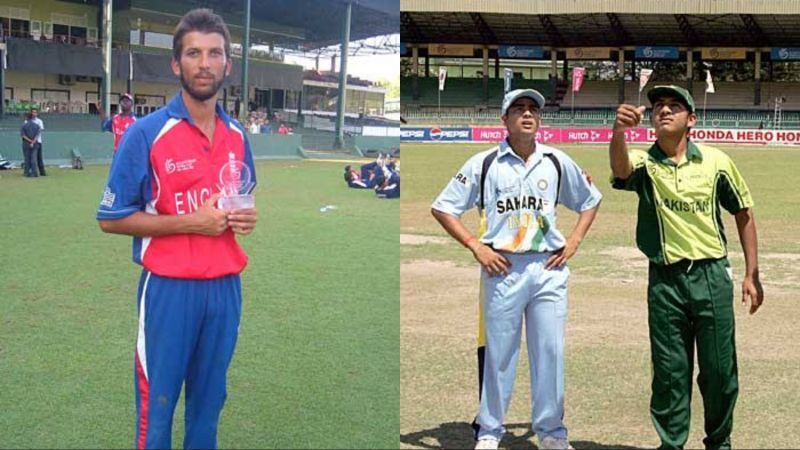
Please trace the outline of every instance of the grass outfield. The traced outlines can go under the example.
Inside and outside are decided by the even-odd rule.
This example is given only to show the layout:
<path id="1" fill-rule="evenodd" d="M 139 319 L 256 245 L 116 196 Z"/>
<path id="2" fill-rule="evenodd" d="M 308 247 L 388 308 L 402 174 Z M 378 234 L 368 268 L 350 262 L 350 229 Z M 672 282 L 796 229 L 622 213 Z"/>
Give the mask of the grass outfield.
<path id="1" fill-rule="evenodd" d="M 396 448 L 399 412 L 398 202 L 377 199 L 372 192 L 348 189 L 341 178 L 342 163 L 297 161 L 291 162 L 256 162 L 260 185 L 256 191 L 260 222 L 253 235 L 239 239 L 251 259 L 243 275 L 243 314 L 237 349 L 228 376 L 228 397 L 219 428 L 219 446 L 227 448 Z M 105 183 L 108 166 L 89 166 L 83 171 L 50 169 L 48 178 L 23 179 L 20 171 L 0 172 L 0 207 L 2 300 L 0 304 L 0 446 L 7 448 L 129 448 L 134 441 L 133 362 L 136 326 L 136 289 L 140 268 L 131 262 L 131 238 L 102 234 L 93 218 Z M 175 415 L 174 447 L 182 448 L 184 406 L 180 402 Z M 339 208 L 323 214 L 318 210 L 329 203 Z"/>
<path id="2" fill-rule="evenodd" d="M 469 425 L 477 409 L 476 345 L 478 268 L 470 253 L 450 239 L 430 215 L 430 203 L 468 158 L 489 145 L 402 144 L 404 188 L 401 211 L 401 446 L 408 448 L 465 448 L 472 445 Z M 571 264 L 566 359 L 566 422 L 574 448 L 655 448 L 659 442 L 649 418 L 650 370 L 646 309 L 647 261 L 635 247 L 636 194 L 610 189 L 607 146 L 560 146 L 591 174 L 605 197 L 596 221 Z M 765 306 L 753 317 L 738 305 L 744 263 L 733 217 L 724 218 L 734 272 L 740 392 L 734 419 L 733 446 L 741 448 L 796 448 L 800 440 L 800 345 L 796 296 L 800 286 L 800 242 L 794 228 L 800 219 L 800 199 L 792 185 L 800 157 L 799 148 L 722 146 L 733 158 L 752 190 L 758 227 L 761 276 L 765 291 Z M 500 446 L 523 449 L 533 449 L 536 441 L 531 439 L 527 358 L 523 349 L 507 423 L 510 433 Z M 695 385 L 692 409 L 692 426 L 687 448 L 702 448 L 702 401 Z M 560 207 L 559 227 L 569 233 L 578 215 Z M 472 230 L 477 229 L 477 213 L 467 213 L 464 220 Z"/>

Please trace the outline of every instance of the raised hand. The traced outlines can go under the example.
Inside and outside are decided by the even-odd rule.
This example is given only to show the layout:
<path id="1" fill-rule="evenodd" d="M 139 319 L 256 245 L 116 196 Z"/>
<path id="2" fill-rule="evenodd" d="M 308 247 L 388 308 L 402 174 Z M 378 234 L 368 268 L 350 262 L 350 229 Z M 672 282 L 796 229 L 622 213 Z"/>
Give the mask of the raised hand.
<path id="1" fill-rule="evenodd" d="M 635 106 L 627 104 L 621 104 L 616 111 L 616 118 L 613 127 L 614 131 L 624 131 L 628 129 L 637 127 L 641 121 L 646 108 L 645 106 Z"/>

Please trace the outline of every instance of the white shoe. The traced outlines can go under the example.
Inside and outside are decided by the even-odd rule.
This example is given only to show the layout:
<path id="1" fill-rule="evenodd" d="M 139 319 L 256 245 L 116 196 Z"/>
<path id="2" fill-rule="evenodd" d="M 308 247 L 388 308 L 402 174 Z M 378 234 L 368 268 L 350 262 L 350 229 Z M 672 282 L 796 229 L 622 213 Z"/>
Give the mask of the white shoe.
<path id="1" fill-rule="evenodd" d="M 566 438 L 556 438 L 551 436 L 547 436 L 539 440 L 539 449 L 542 450 L 574 450 L 574 449 Z"/>
<path id="2" fill-rule="evenodd" d="M 495 437 L 486 436 L 477 441 L 475 448 L 477 450 L 497 450 L 499 446 L 499 442 Z"/>

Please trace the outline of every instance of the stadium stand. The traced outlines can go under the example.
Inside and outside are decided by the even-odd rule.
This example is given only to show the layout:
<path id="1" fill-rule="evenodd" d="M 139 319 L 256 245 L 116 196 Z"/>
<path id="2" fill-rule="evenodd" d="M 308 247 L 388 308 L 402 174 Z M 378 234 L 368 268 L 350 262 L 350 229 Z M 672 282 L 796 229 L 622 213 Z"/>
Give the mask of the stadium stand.
<path id="1" fill-rule="evenodd" d="M 131 92 L 134 96 L 134 113 L 140 118 L 163 106 L 180 87 L 168 66 L 172 52 L 172 31 L 183 13 L 198 5 L 196 1 L 136 0 L 115 4 L 111 14 L 114 32 L 106 37 L 111 38 L 110 73 L 103 71 L 104 54 L 97 38 L 102 35 L 103 2 L 38 0 L 34 4 L 6 1 L 0 12 L 0 46 L 4 52 L 0 92 L 0 151 L 19 159 L 19 129 L 31 108 L 37 108 L 46 128 L 45 158 L 48 165 L 72 158 L 71 148 L 78 147 L 86 163 L 108 161 L 111 135 L 101 133 L 95 102 L 99 99 L 102 78 L 109 75 L 105 83 L 110 89 L 108 112 L 115 113 L 120 92 Z M 296 130 L 293 137 L 278 136 L 261 139 L 265 149 L 284 139 L 287 151 L 277 149 L 272 156 L 297 157 L 301 132 L 310 133 L 305 143 L 318 148 L 334 147 L 338 100 L 344 97 L 345 132 L 362 133 L 364 127 L 375 127 L 366 133 L 379 134 L 383 128 L 397 128 L 400 123 L 383 118 L 387 87 L 351 75 L 347 77 L 346 96 L 339 96 L 339 73 L 304 69 L 295 63 L 283 63 L 284 57 L 317 50 L 316 56 L 334 56 L 334 61 L 341 61 L 340 51 L 326 48 L 341 43 L 342 20 L 330 21 L 331 16 L 344 15 L 350 1 L 329 1 L 321 14 L 294 14 L 298 7 L 298 0 L 273 0 L 269 2 L 253 2 L 249 35 L 248 102 L 244 102 L 241 76 L 244 28 L 238 25 L 231 26 L 233 70 L 218 98 L 225 109 L 243 117 L 254 111 L 274 123 L 273 134 L 281 122 Z M 397 32 L 398 10 L 393 0 L 374 0 L 350 5 L 349 37 L 352 42 Z M 241 24 L 242 5 L 236 6 L 225 0 L 210 0 L 201 3 L 222 15 L 229 24 Z M 393 50 L 393 41 L 388 39 L 377 44 L 349 51 L 352 55 L 378 54 Z M 350 137 L 344 140 L 352 155 L 357 155 L 354 140 Z M 312 5 L 316 2 L 303 0 L 300 5 Z"/>
<path id="2" fill-rule="evenodd" d="M 703 120 L 703 99 L 706 97 L 705 126 L 716 128 L 773 128 L 773 110 L 775 98 L 779 97 L 784 100 L 781 127 L 786 129 L 800 127 L 800 85 L 793 83 L 761 82 L 762 104 L 757 107 L 753 105 L 754 82 L 716 82 L 716 93 L 705 95 L 705 84 L 694 83 L 693 94 L 697 103 L 699 120 Z M 438 111 L 437 100 L 438 79 L 432 78 L 419 78 L 419 99 L 411 99 L 411 78 L 402 78 L 401 83 L 401 99 L 404 117 L 410 125 L 451 125 L 496 124 L 498 120 L 499 104 L 503 94 L 503 80 L 489 79 L 489 100 L 481 98 L 482 79 L 448 79 L 445 90 L 441 92 L 441 115 Z M 618 81 L 586 81 L 575 97 L 575 109 L 574 118 L 571 109 L 571 95 L 564 95 L 558 104 L 548 106 L 541 116 L 548 125 L 608 126 L 613 123 L 615 111 L 618 104 Z M 547 98 L 551 98 L 554 92 L 548 80 L 514 80 L 513 88 L 533 88 L 543 93 Z M 625 82 L 625 102 L 636 103 L 638 95 L 638 82 Z M 642 103 L 647 104 L 645 94 L 651 85 L 642 93 Z M 686 82 L 669 82 L 675 84 L 686 86 Z"/>
<path id="3" fill-rule="evenodd" d="M 446 125 L 498 124 L 497 107 L 503 94 L 503 70 L 514 71 L 513 88 L 533 87 L 547 96 L 548 104 L 542 114 L 547 124 L 576 126 L 609 126 L 620 100 L 635 104 L 639 95 L 639 68 L 651 68 L 655 70 L 645 90 L 657 84 L 675 84 L 688 88 L 696 99 L 700 122 L 705 128 L 796 129 L 800 124 L 800 34 L 788 32 L 787 25 L 800 18 L 800 3 L 724 2 L 701 0 L 685 5 L 664 3 L 654 8 L 650 4 L 626 0 L 610 1 L 602 12 L 584 2 L 521 2 L 505 13 L 498 13 L 499 1 L 488 0 L 481 8 L 466 9 L 422 0 L 407 0 L 401 13 L 401 33 L 406 49 L 401 56 L 401 114 L 408 125 Z M 577 66 L 586 69 L 583 85 L 572 101 L 571 75 Z M 438 92 L 437 77 L 414 75 L 435 74 L 438 67 L 447 67 L 448 73 L 444 91 Z M 711 72 L 716 92 L 706 94 L 706 71 Z M 621 80 L 621 69 L 627 82 Z"/>
<path id="4" fill-rule="evenodd" d="M 482 97 L 483 82 L 482 78 L 447 78 L 445 85 L 445 90 L 441 91 L 441 107 L 472 107 L 479 106 L 497 107 L 496 99 L 502 97 L 504 87 L 502 79 L 488 79 L 489 99 Z M 401 78 L 401 103 L 403 108 L 414 108 L 422 109 L 437 108 L 439 101 L 438 78 L 419 78 L 419 98 L 415 99 L 412 96 L 412 80 L 408 78 Z M 514 88 L 532 88 L 539 91 L 549 99 L 554 92 L 548 80 L 529 80 L 514 80 Z"/>

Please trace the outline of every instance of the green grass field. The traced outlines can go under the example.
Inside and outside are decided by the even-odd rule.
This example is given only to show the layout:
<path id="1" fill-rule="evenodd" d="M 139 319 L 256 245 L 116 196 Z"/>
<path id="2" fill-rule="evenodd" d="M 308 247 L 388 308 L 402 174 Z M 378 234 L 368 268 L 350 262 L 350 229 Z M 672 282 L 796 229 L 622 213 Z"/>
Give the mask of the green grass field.
<path id="1" fill-rule="evenodd" d="M 228 397 L 219 428 L 219 446 L 229 448 L 396 448 L 399 412 L 398 202 L 377 199 L 372 192 L 348 189 L 341 178 L 342 162 L 257 162 L 259 225 L 252 235 L 239 239 L 251 259 L 243 275 L 243 314 L 237 349 L 229 372 Z M 0 314 L 0 448 L 130 448 L 134 442 L 133 364 L 136 324 L 136 286 L 141 268 L 131 262 L 131 238 L 102 234 L 93 218 L 105 183 L 108 166 L 89 166 L 83 171 L 50 169 L 48 178 L 24 179 L 19 171 L 0 172 L 1 289 Z M 176 408 L 174 447 L 183 446 L 183 403 Z M 338 209 L 320 214 L 319 207 L 334 204 Z"/>
<path id="2" fill-rule="evenodd" d="M 473 445 L 469 425 L 477 409 L 477 374 L 475 358 L 477 316 L 478 266 L 469 252 L 449 238 L 430 215 L 430 204 L 468 157 L 489 145 L 402 145 L 404 188 L 401 210 L 401 446 L 408 448 L 466 448 Z M 660 444 L 649 418 L 650 370 L 646 309 L 646 260 L 635 247 L 636 195 L 610 189 L 607 146 L 560 146 L 591 174 L 605 198 L 596 221 L 571 264 L 566 359 L 566 422 L 574 448 L 652 448 Z M 800 346 L 796 297 L 800 284 L 800 242 L 793 230 L 800 219 L 800 199 L 793 187 L 800 151 L 792 148 L 725 146 L 748 182 L 755 200 L 755 215 L 758 226 L 761 275 L 765 290 L 765 304 L 755 316 L 748 316 L 742 306 L 736 308 L 740 393 L 734 421 L 733 446 L 740 448 L 796 448 L 800 442 Z M 523 449 L 535 448 L 535 439 L 531 439 L 527 358 L 523 349 L 514 395 L 506 423 L 510 433 L 500 446 Z M 740 299 L 740 285 L 744 264 L 733 217 L 725 220 L 735 281 L 735 299 Z M 687 448 L 702 448 L 702 402 L 695 386 L 691 431 Z M 560 207 L 560 229 L 570 231 L 578 215 Z M 477 229 L 477 214 L 470 212 L 464 218 L 470 229 Z"/>

